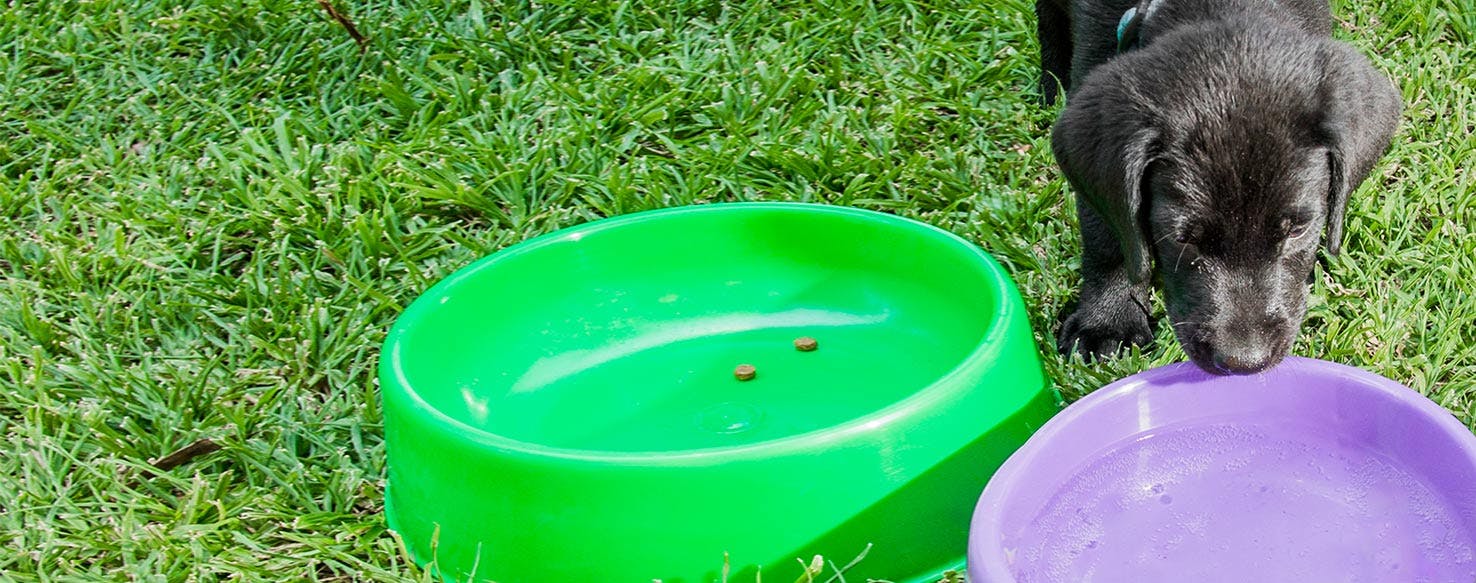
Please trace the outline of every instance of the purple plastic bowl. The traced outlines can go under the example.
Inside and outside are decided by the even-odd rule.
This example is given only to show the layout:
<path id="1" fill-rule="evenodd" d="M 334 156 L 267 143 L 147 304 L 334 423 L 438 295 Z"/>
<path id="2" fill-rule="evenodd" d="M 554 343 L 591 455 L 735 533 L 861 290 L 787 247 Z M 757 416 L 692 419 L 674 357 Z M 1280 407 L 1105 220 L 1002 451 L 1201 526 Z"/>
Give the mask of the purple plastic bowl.
<path id="1" fill-rule="evenodd" d="M 1443 408 L 1394 381 L 1351 367 L 1306 358 L 1290 358 L 1272 370 L 1255 376 L 1212 376 L 1187 363 L 1158 368 L 1118 381 L 1080 400 L 1052 419 L 1006 462 L 988 484 L 976 508 L 970 533 L 968 570 L 972 583 L 1099 582 L 1114 583 L 1193 582 L 1476 582 L 1476 437 Z"/>

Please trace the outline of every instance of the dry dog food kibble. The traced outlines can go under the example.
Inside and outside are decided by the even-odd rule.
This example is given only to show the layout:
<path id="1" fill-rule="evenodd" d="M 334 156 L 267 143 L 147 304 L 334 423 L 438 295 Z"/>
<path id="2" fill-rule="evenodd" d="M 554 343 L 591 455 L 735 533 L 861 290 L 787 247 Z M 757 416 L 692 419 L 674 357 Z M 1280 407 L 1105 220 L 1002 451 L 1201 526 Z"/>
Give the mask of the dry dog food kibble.
<path id="1" fill-rule="evenodd" d="M 794 341 L 795 348 L 800 351 L 804 352 L 815 351 L 818 347 L 818 343 L 814 338 L 806 336 L 798 338 Z"/>
<path id="2" fill-rule="evenodd" d="M 756 375 L 756 369 L 754 366 L 747 364 L 739 364 L 734 371 L 734 375 L 738 380 L 743 381 L 752 380 Z"/>

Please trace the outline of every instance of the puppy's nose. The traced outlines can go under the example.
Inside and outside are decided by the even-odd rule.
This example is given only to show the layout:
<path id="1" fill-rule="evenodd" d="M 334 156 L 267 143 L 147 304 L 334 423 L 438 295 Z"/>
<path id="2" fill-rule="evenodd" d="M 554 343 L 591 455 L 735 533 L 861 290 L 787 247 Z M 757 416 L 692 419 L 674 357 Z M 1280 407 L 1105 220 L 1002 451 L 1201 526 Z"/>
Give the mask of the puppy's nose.
<path id="1" fill-rule="evenodd" d="M 1279 360 L 1278 356 L 1268 343 L 1253 342 L 1235 342 L 1228 345 L 1221 345 L 1214 348 L 1213 355 L 1213 361 L 1217 369 L 1228 374 L 1240 375 L 1257 373 L 1267 369 L 1274 365 Z"/>

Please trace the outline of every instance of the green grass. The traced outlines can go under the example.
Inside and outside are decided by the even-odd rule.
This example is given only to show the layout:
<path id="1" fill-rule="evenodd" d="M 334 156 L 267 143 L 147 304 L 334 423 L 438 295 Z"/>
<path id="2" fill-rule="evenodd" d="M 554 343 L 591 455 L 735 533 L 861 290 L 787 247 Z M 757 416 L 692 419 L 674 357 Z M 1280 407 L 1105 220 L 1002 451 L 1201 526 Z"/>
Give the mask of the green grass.
<path id="1" fill-rule="evenodd" d="M 384 461 L 374 367 L 385 328 L 417 293 L 458 267 L 515 241 L 604 216 L 696 202 L 747 200 L 818 201 L 893 212 L 941 226 L 979 243 L 998 257 L 1021 286 L 1050 372 L 1070 400 L 1122 375 L 1184 358 L 1164 325 L 1156 350 L 1094 366 L 1060 359 L 1051 350 L 1056 315 L 1072 293 L 1078 256 L 1073 204 L 1048 151 L 1047 127 L 1055 112 L 1035 105 L 1033 20 L 1029 2 L 654 1 L 650 3 L 366 0 L 339 4 L 370 38 L 364 52 L 311 0 L 14 1 L 0 16 L 0 448 L 0 580 L 399 580 L 419 577 L 381 520 Z M 1471 172 L 1476 126 L 1476 16 L 1457 1 L 1350 0 L 1337 7 L 1347 37 L 1399 81 L 1408 107 L 1395 147 L 1351 204 L 1345 250 L 1316 281 L 1309 323 L 1294 352 L 1353 364 L 1407 383 L 1470 423 L 1476 420 L 1476 190 Z M 144 480 L 146 464 L 203 437 L 224 449 Z"/>

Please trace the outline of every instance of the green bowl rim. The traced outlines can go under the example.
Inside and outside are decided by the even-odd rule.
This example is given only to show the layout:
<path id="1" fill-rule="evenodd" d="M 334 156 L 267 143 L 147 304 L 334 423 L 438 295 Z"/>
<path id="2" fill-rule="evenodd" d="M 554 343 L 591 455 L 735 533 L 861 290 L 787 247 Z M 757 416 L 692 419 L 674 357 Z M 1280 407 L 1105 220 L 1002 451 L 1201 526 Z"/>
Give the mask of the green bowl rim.
<path id="1" fill-rule="evenodd" d="M 575 225 L 513 244 L 462 267 L 424 291 L 396 318 L 382 345 L 379 366 L 381 400 L 387 391 L 398 390 L 408 398 L 417 414 L 432 427 L 505 453 L 593 462 L 643 463 L 653 465 L 707 463 L 717 460 L 758 459 L 785 453 L 819 449 L 927 409 L 945 396 L 939 388 L 969 370 L 973 364 L 988 360 L 1003 350 L 1011 320 L 1024 317 L 1014 305 L 1018 290 L 998 262 L 979 246 L 941 228 L 909 218 L 876 211 L 816 203 L 782 202 L 737 202 L 680 206 L 632 213 Z M 993 317 L 974 349 L 934 382 L 885 407 L 832 426 L 769 440 L 728 446 L 668 451 L 613 451 L 555 447 L 514 439 L 468 425 L 431 405 L 418 394 L 400 366 L 399 341 L 407 329 L 440 304 L 435 300 L 452 287 L 505 259 L 534 251 L 551 243 L 588 234 L 677 215 L 713 212 L 743 212 L 773 210 L 860 218 L 961 247 L 973 255 L 995 290 Z"/>

